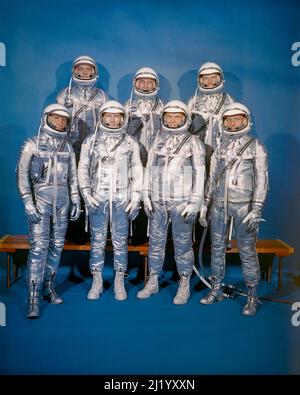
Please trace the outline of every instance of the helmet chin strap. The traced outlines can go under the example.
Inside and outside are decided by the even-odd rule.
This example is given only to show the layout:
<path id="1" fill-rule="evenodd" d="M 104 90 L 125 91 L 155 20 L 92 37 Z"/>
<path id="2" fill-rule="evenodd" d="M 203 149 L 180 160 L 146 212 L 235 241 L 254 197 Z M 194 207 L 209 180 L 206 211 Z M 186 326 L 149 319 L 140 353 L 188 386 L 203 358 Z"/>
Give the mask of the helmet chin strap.
<path id="1" fill-rule="evenodd" d="M 145 100 L 145 99 L 149 100 L 153 99 L 157 96 L 158 92 L 157 89 L 153 91 L 149 92 L 139 91 L 135 88 L 133 90 L 133 95 L 141 99 Z"/>
<path id="2" fill-rule="evenodd" d="M 82 75 L 81 74 L 77 74 L 76 77 L 83 80 L 88 80 L 94 78 L 94 75 L 92 74 L 89 75 L 88 78 L 82 78 Z"/>
<path id="3" fill-rule="evenodd" d="M 75 86 L 76 86 L 80 88 L 85 87 L 89 89 L 93 88 L 96 84 L 99 76 L 96 75 L 91 77 L 91 78 L 86 79 L 82 79 L 78 76 L 74 74 L 73 75 L 70 82 L 70 88 L 71 90 L 71 86 L 74 82 Z"/>
<path id="4" fill-rule="evenodd" d="M 222 90 L 225 80 L 222 80 L 218 83 L 214 83 L 213 86 L 209 87 L 208 86 L 207 84 L 202 84 L 199 82 L 198 81 L 197 87 L 200 92 L 209 95 L 214 94 L 219 92 Z M 197 88 L 196 91 L 197 93 Z"/>
<path id="5" fill-rule="evenodd" d="M 156 90 L 142 89 L 138 89 L 136 90 L 142 93 L 147 93 L 145 94 L 149 93 L 152 93 Z"/>
<path id="6" fill-rule="evenodd" d="M 211 89 L 209 88 L 214 88 L 218 86 L 217 84 L 213 84 L 212 86 L 208 86 L 207 84 L 204 84 L 204 88 Z"/>
<path id="7" fill-rule="evenodd" d="M 111 126 L 109 122 L 108 124 L 107 122 L 103 125 L 105 126 L 112 130 L 112 131 L 116 129 L 120 129 L 118 128 L 122 127 L 122 126 L 121 122 L 118 126 L 114 127 Z"/>
<path id="8" fill-rule="evenodd" d="M 50 122 L 48 122 L 48 125 L 56 131 L 58 132 L 62 132 L 63 133 L 67 131 L 67 129 L 60 129 L 52 123 Z"/>

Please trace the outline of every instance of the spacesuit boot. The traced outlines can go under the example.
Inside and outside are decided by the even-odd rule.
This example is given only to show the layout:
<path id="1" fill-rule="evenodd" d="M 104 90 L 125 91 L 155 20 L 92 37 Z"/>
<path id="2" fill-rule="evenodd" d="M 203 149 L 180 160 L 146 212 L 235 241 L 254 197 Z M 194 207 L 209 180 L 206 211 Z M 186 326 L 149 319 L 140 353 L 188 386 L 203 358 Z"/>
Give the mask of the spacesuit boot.
<path id="1" fill-rule="evenodd" d="M 56 275 L 55 271 L 49 275 L 46 275 L 44 281 L 42 295 L 43 293 L 43 298 L 52 304 L 61 304 L 63 303 L 63 299 L 58 296 L 54 288 L 54 282 Z"/>
<path id="2" fill-rule="evenodd" d="M 150 275 L 146 284 L 144 288 L 137 293 L 137 298 L 142 299 L 146 299 L 150 297 L 151 295 L 156 294 L 159 292 L 158 275 L 157 273 L 151 272 L 150 271 Z"/>
<path id="3" fill-rule="evenodd" d="M 248 286 L 247 299 L 247 301 L 242 311 L 242 314 L 245 315 L 255 315 L 257 311 L 258 300 L 257 297 L 257 289 L 254 285 L 254 287 Z"/>
<path id="4" fill-rule="evenodd" d="M 101 271 L 95 269 L 95 270 L 92 271 L 93 279 L 92 287 L 91 288 L 87 296 L 88 299 L 90 300 L 94 300 L 99 299 L 100 295 L 103 291 L 103 284 L 102 275 Z"/>
<path id="5" fill-rule="evenodd" d="M 173 300 L 173 304 L 179 305 L 186 304 L 188 300 L 190 297 L 190 279 L 191 275 L 186 276 L 182 275 L 180 280 L 178 290 L 176 295 Z"/>
<path id="6" fill-rule="evenodd" d="M 115 299 L 121 301 L 125 300 L 127 299 L 127 295 L 126 290 L 124 284 L 124 274 L 126 274 L 122 271 L 116 271 L 115 275 L 114 284 L 114 291 Z"/>
<path id="7" fill-rule="evenodd" d="M 212 280 L 211 289 L 206 296 L 201 299 L 200 302 L 202 304 L 212 304 L 219 301 L 223 300 L 224 296 L 222 290 L 222 285 L 220 280 L 215 277 L 213 277 Z"/>
<path id="8" fill-rule="evenodd" d="M 39 284 L 33 281 L 31 281 L 29 286 L 28 303 L 28 308 L 27 317 L 30 318 L 38 318 L 39 316 Z"/>

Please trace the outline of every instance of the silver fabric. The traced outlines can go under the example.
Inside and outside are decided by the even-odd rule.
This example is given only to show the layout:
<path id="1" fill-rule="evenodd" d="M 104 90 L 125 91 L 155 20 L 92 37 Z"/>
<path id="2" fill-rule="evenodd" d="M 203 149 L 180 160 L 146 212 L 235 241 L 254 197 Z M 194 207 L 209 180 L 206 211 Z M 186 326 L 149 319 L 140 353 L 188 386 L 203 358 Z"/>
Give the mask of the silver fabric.
<path id="1" fill-rule="evenodd" d="M 68 137 L 68 139 L 73 146 L 76 156 L 78 162 L 81 146 L 86 137 L 93 133 L 99 118 L 99 110 L 101 106 L 108 98 L 106 94 L 102 89 L 98 88 L 94 85 L 88 86 L 73 82 L 69 96 L 69 87 L 62 90 L 57 97 L 57 102 L 68 107 L 72 115 L 71 128 Z"/>
<path id="2" fill-rule="evenodd" d="M 143 172 L 139 155 L 139 147 L 132 137 L 122 133 L 115 135 L 112 133 L 101 133 L 101 128 L 94 140 L 94 136 L 89 136 L 82 146 L 81 156 L 78 168 L 78 177 L 80 189 L 83 197 L 90 195 L 99 201 L 120 201 L 124 202 L 129 201 L 140 201 L 141 190 L 143 179 Z M 122 143 L 112 153 L 112 149 L 120 142 Z"/>
<path id="3" fill-rule="evenodd" d="M 233 102 L 233 100 L 230 95 L 221 91 L 213 94 L 206 94 L 198 92 L 195 96 L 190 99 L 188 103 L 188 108 L 192 117 L 192 125 L 190 129 L 190 133 L 197 135 L 205 145 L 207 158 L 207 163 L 209 163 L 212 153 L 220 142 L 222 136 L 220 128 L 220 116 L 225 107 L 229 104 Z"/>
<path id="4" fill-rule="evenodd" d="M 146 166 L 149 148 L 153 143 L 157 135 L 161 125 L 161 111 L 163 107 L 163 104 L 157 96 L 151 99 L 144 99 L 136 97 L 126 102 L 125 107 L 126 112 L 129 114 L 129 120 L 127 133 L 132 136 L 138 141 L 140 148 L 140 154 L 143 166 Z"/>
<path id="5" fill-rule="evenodd" d="M 251 138 L 249 134 L 235 139 L 226 138 L 214 153 L 211 160 L 211 167 L 210 176 L 206 185 L 205 201 L 208 202 L 212 201 L 221 203 L 226 202 L 226 196 L 228 202 L 236 203 L 249 202 L 262 206 L 266 198 L 268 187 L 268 173 L 267 154 L 263 145 L 255 138 L 242 155 L 236 162 L 232 168 L 223 174 L 220 180 L 218 177 L 224 168 L 230 161 L 235 159 L 240 151 Z"/>
<path id="6" fill-rule="evenodd" d="M 245 282 L 253 286 L 258 284 L 260 275 L 259 272 L 259 263 L 256 249 L 257 231 L 248 232 L 247 225 L 242 223 L 243 220 L 251 208 L 251 203 L 228 203 L 228 217 L 233 218 L 233 224 L 238 245 L 240 258 L 242 263 L 243 273 Z M 218 280 L 222 280 L 225 276 L 225 258 L 228 238 L 229 220 L 224 224 L 224 208 L 214 204 L 211 210 L 211 241 L 212 245 L 211 264 L 211 268 L 212 276 L 215 276 Z"/>
<path id="7" fill-rule="evenodd" d="M 50 303 L 55 304 L 59 304 L 63 303 L 63 299 L 58 296 L 56 292 L 54 287 L 55 285 L 55 281 L 56 273 L 52 273 L 50 274 L 48 273 L 44 280 L 44 284 L 42 292 L 43 294 L 43 298 L 46 300 Z"/>
<path id="8" fill-rule="evenodd" d="M 194 203 L 200 207 L 204 194 L 205 168 L 205 163 L 204 159 L 205 153 L 205 149 L 202 143 L 196 136 L 191 136 L 187 131 L 178 134 L 174 133 L 160 133 L 149 152 L 149 158 L 144 175 L 143 198 L 150 197 L 152 202 L 160 202 L 164 204 L 168 202 L 177 203 L 185 202 Z"/>
<path id="9" fill-rule="evenodd" d="M 192 269 L 194 262 L 194 255 L 192 245 L 192 236 L 193 224 L 192 222 L 186 223 L 181 213 L 186 203 L 171 203 L 164 205 L 158 202 L 152 202 L 153 212 L 149 225 L 149 241 L 148 262 L 150 271 L 160 275 L 165 258 L 165 250 L 167 239 L 169 223 L 172 223 L 172 235 L 175 253 L 175 259 L 178 273 L 181 275 L 187 275 L 192 273 Z"/>
<path id="10" fill-rule="evenodd" d="M 125 211 L 126 207 L 126 203 L 119 201 L 113 201 L 112 206 L 111 216 L 110 217 L 109 201 L 105 201 L 100 203 L 99 209 L 89 211 L 89 217 L 91 237 L 91 242 L 90 265 L 91 273 L 96 267 L 102 272 L 105 260 L 105 248 L 107 240 L 107 234 L 109 219 L 111 223 L 111 233 L 114 255 L 114 269 L 119 270 L 126 271 L 127 267 L 127 248 L 128 226 L 128 219 Z"/>
<path id="11" fill-rule="evenodd" d="M 90 267 L 92 272 L 95 268 L 103 269 L 108 223 L 110 223 L 114 253 L 114 269 L 125 271 L 127 266 L 127 247 L 128 225 L 129 218 L 126 209 L 130 202 L 135 208 L 140 201 L 143 178 L 143 171 L 137 142 L 130 136 L 123 133 L 106 133 L 100 129 L 96 136 L 90 136 L 83 142 L 78 170 L 78 175 L 80 190 L 87 207 L 90 224 L 91 240 L 91 246 Z M 93 206 L 89 203 L 94 200 Z"/>
<path id="12" fill-rule="evenodd" d="M 162 270 L 165 254 L 168 226 L 171 221 L 177 269 L 180 275 L 187 275 L 191 273 L 194 261 L 194 257 L 192 245 L 192 236 L 193 222 L 181 215 L 187 207 L 193 206 L 195 214 L 199 211 L 203 199 L 205 176 L 205 149 L 200 140 L 195 136 L 191 136 L 187 131 L 180 133 L 161 133 L 156 140 L 149 152 L 149 157 L 144 176 L 143 196 L 144 206 L 150 218 L 149 229 L 149 265 L 150 271 L 159 274 Z"/>
<path id="13" fill-rule="evenodd" d="M 234 139 L 225 138 L 213 154 L 211 161 L 210 176 L 206 185 L 205 200 L 206 207 L 212 204 L 211 213 L 211 232 L 212 250 L 211 265 L 212 273 L 219 281 L 223 279 L 225 274 L 225 257 L 227 245 L 229 225 L 232 219 L 236 236 L 246 284 L 250 286 L 256 286 L 259 280 L 259 264 L 256 249 L 257 228 L 247 219 L 248 214 L 253 212 L 251 219 L 256 218 L 256 225 L 260 219 L 260 214 L 266 198 L 268 187 L 268 175 L 267 154 L 263 145 L 256 139 L 252 139 L 248 134 Z M 235 158 L 239 159 L 223 173 L 223 170 Z M 238 154 L 247 143 L 249 145 L 238 158 Z"/>
<path id="14" fill-rule="evenodd" d="M 27 317 L 31 319 L 34 319 L 39 317 L 39 309 L 40 293 L 40 289 L 38 288 L 40 284 L 33 282 L 35 281 L 30 281 L 32 282 L 29 282 L 28 301 L 28 308 Z"/>
<path id="15" fill-rule="evenodd" d="M 41 129 L 39 136 L 27 140 L 22 147 L 17 166 L 17 182 L 19 193 L 24 203 L 28 219 L 30 249 L 27 261 L 29 280 L 40 284 L 44 278 L 44 274 L 55 273 L 58 267 L 63 247 L 70 209 L 70 202 L 78 207 L 80 200 L 78 189 L 75 158 L 72 146 L 63 138 L 51 136 Z"/>

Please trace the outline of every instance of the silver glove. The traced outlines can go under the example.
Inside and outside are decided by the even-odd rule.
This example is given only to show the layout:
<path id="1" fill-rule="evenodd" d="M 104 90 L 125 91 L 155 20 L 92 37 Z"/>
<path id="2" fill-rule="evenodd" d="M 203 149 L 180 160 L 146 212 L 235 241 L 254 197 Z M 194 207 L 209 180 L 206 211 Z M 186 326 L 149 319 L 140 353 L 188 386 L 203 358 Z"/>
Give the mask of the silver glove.
<path id="1" fill-rule="evenodd" d="M 130 201 L 130 202 L 127 206 L 125 210 L 126 213 L 128 213 L 128 219 L 131 220 L 135 220 L 139 213 L 140 205 L 139 201 Z"/>
<path id="2" fill-rule="evenodd" d="M 71 210 L 70 219 L 71 221 L 75 221 L 79 218 L 81 211 L 81 207 L 80 202 L 73 202 L 75 203 L 71 203 Z"/>
<path id="3" fill-rule="evenodd" d="M 39 213 L 38 211 L 32 202 L 29 201 L 25 203 L 25 212 L 28 217 L 29 221 L 33 223 L 37 223 L 40 222 L 41 218 Z"/>
<path id="4" fill-rule="evenodd" d="M 195 203 L 187 203 L 185 207 L 181 213 L 181 216 L 185 218 L 184 219 L 185 223 L 190 223 L 194 221 L 199 211 L 199 205 Z"/>
<path id="5" fill-rule="evenodd" d="M 247 226 L 248 232 L 252 232 L 257 230 L 258 227 L 260 222 L 262 221 L 261 216 L 261 209 L 257 207 L 254 207 L 248 214 L 244 219 L 242 222 L 243 224 L 248 223 Z"/>

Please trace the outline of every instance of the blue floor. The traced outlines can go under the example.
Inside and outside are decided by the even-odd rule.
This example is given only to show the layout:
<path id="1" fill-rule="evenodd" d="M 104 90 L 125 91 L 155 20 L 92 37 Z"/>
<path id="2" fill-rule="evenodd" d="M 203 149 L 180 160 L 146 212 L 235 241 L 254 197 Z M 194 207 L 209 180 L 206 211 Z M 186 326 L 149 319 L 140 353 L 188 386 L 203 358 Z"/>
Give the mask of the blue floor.
<path id="1" fill-rule="evenodd" d="M 292 312 L 290 305 L 265 301 L 255 317 L 245 317 L 240 314 L 244 299 L 240 297 L 209 306 L 200 305 L 199 300 L 206 292 L 199 284 L 198 278 L 194 276 L 192 280 L 192 292 L 190 302 L 182 307 L 171 304 L 178 285 L 173 279 L 172 272 L 165 272 L 161 279 L 161 291 L 147 300 L 139 300 L 134 296 L 144 283 L 135 281 L 138 269 L 132 269 L 127 280 L 128 300 L 123 302 L 115 301 L 113 295 L 113 273 L 110 265 L 105 270 L 105 291 L 98 301 L 88 301 L 85 297 L 92 279 L 84 276 L 81 283 L 73 280 L 81 276 L 77 273 L 70 280 L 70 266 L 60 268 L 58 279 L 58 289 L 66 302 L 62 305 L 52 305 L 42 302 L 41 317 L 37 320 L 29 320 L 25 317 L 26 309 L 26 284 L 24 275 L 10 289 L 6 289 L 4 278 L 0 278 L 0 300 L 6 304 L 7 314 L 7 327 L 0 327 L 0 374 L 190 374 L 300 374 L 300 327 L 293 327 L 291 323 Z M 300 287 L 296 286 L 289 275 L 284 275 L 284 286 L 282 292 L 277 293 L 275 272 L 271 284 L 261 281 L 260 290 L 261 295 L 300 301 Z M 228 279 L 235 281 L 240 278 L 240 267 L 228 267 Z"/>

